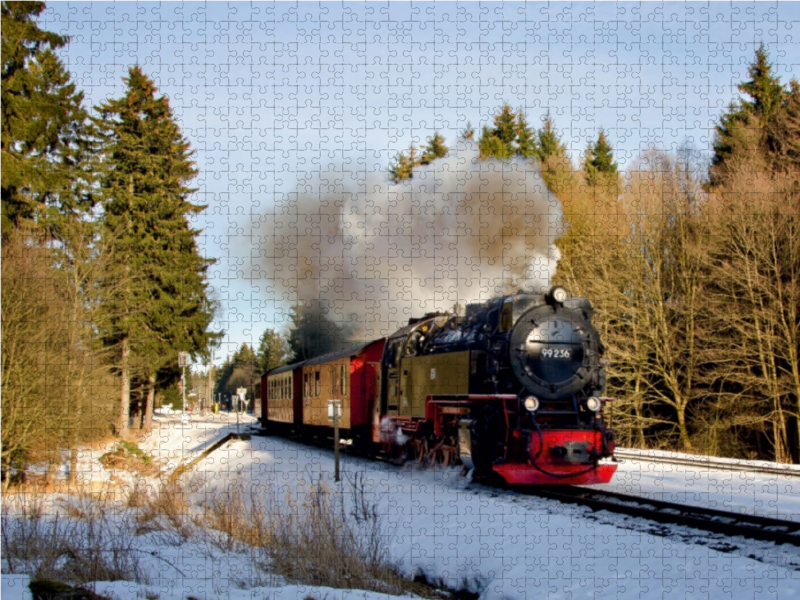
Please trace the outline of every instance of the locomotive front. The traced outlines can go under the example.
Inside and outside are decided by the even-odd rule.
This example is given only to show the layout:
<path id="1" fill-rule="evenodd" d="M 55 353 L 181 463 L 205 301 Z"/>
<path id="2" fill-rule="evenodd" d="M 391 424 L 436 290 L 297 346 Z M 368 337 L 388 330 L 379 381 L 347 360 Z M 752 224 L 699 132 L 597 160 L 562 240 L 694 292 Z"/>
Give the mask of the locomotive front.
<path id="1" fill-rule="evenodd" d="M 440 453 L 458 455 L 465 465 L 480 474 L 496 473 L 512 484 L 585 484 L 609 482 L 617 466 L 601 460 L 613 456 L 613 434 L 606 428 L 603 417 L 606 363 L 599 335 L 591 323 L 592 307 L 586 298 L 570 297 L 564 288 L 554 287 L 546 294 L 516 294 L 466 306 L 465 315 L 430 315 L 397 332 L 388 342 L 384 360 L 383 406 L 401 429 L 412 435 L 410 444 L 418 458 L 429 456 L 433 447 Z"/>
<path id="2" fill-rule="evenodd" d="M 564 288 L 555 286 L 539 300 L 526 298 L 530 306 L 520 310 L 507 340 L 506 349 L 509 367 L 521 388 L 517 393 L 516 427 L 510 427 L 506 434 L 506 456 L 512 459 L 496 461 L 492 468 L 511 484 L 607 483 L 617 468 L 615 463 L 601 464 L 599 460 L 613 456 L 613 433 L 606 428 L 602 414 L 604 406 L 611 399 L 604 397 L 606 383 L 604 350 L 598 333 L 591 323 L 592 307 L 588 299 L 569 296 Z M 506 423 L 515 421 L 506 408 Z"/>

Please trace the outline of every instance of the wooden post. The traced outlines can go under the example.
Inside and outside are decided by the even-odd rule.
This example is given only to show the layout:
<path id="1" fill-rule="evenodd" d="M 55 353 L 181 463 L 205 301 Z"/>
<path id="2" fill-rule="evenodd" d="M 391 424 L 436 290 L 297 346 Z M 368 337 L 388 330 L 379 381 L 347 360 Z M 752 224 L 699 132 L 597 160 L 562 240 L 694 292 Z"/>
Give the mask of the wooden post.
<path id="1" fill-rule="evenodd" d="M 341 400 L 329 400 L 329 411 L 331 411 L 334 425 L 334 444 L 335 466 L 335 482 L 340 482 L 340 468 L 339 435 L 339 413 L 341 404 Z"/>

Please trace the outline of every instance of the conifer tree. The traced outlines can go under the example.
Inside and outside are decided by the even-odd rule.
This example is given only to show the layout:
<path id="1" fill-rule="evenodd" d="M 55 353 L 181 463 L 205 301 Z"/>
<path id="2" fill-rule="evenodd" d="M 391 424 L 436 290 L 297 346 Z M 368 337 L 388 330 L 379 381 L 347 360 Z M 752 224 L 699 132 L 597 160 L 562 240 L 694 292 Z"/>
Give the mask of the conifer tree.
<path id="1" fill-rule="evenodd" d="M 121 287 L 109 300 L 109 308 L 115 314 L 105 340 L 118 345 L 121 382 L 119 434 L 127 434 L 130 403 L 131 366 L 135 363 L 141 365 L 140 376 L 148 382 L 146 422 L 152 414 L 152 401 L 159 377 L 177 378 L 177 351 L 187 351 L 196 355 L 205 353 L 211 341 L 220 335 L 207 332 L 215 307 L 207 295 L 206 270 L 214 261 L 203 258 L 198 251 L 195 238 L 199 231 L 191 228 L 189 218 L 206 208 L 189 201 L 194 189 L 187 186 L 197 175 L 189 145 L 174 121 L 167 97 L 157 97 L 155 84 L 136 66 L 129 70 L 126 95 L 122 99 L 108 101 L 97 107 L 101 117 L 95 120 L 103 154 L 102 192 L 104 232 L 135 283 Z"/>
<path id="2" fill-rule="evenodd" d="M 400 152 L 396 155 L 394 160 L 389 167 L 390 179 L 395 183 L 412 178 L 413 174 L 413 169 L 416 165 L 417 151 L 416 147 L 412 144 L 409 149 L 409 153 Z"/>
<path id="3" fill-rule="evenodd" d="M 748 74 L 752 79 L 739 85 L 738 89 L 752 98 L 752 101 L 742 100 L 742 108 L 756 115 L 765 123 L 769 122 L 783 103 L 784 89 L 778 77 L 773 76 L 772 69 L 763 41 L 755 54 L 755 62 L 748 67 Z"/>
<path id="4" fill-rule="evenodd" d="M 548 110 L 543 120 L 543 126 L 537 132 L 538 141 L 536 149 L 536 155 L 542 165 L 551 157 L 557 157 L 561 158 L 566 157 L 566 148 L 561 141 L 555 128 L 554 122 Z"/>
<path id="5" fill-rule="evenodd" d="M 767 133 L 782 111 L 786 97 L 786 91 L 772 71 L 768 55 L 762 43 L 755 54 L 755 59 L 748 69 L 749 81 L 744 82 L 738 86 L 739 91 L 749 96 L 750 100 L 740 99 L 729 106 L 727 112 L 722 115 L 716 127 L 714 145 L 714 154 L 709 172 L 711 187 L 721 185 L 729 174 L 737 169 L 737 165 L 750 157 L 762 154 L 770 163 L 773 149 L 768 146 Z"/>
<path id="6" fill-rule="evenodd" d="M 465 141 L 474 139 L 475 131 L 470 122 L 468 120 L 466 127 L 460 132 L 459 137 L 460 139 Z"/>
<path id="7" fill-rule="evenodd" d="M 786 97 L 786 101 L 768 127 L 766 143 L 769 151 L 773 158 L 776 168 L 783 173 L 792 172 L 800 176 L 800 83 L 796 80 L 791 80 Z"/>
<path id="8" fill-rule="evenodd" d="M 256 355 L 259 369 L 261 374 L 282 365 L 288 361 L 291 355 L 291 350 L 286 339 L 279 333 L 271 329 L 266 329 L 260 338 L 259 345 Z"/>
<path id="9" fill-rule="evenodd" d="M 536 137 L 527 122 L 526 116 L 522 110 L 517 112 L 516 134 L 517 154 L 527 159 L 537 157 L 538 145 Z"/>
<path id="10" fill-rule="evenodd" d="M 428 143 L 420 154 L 416 146 L 412 143 L 407 154 L 402 152 L 398 153 L 393 161 L 389 166 L 390 179 L 395 183 L 408 179 L 413 178 L 413 170 L 416 166 L 429 164 L 438 158 L 446 156 L 449 150 L 445 143 L 444 137 L 436 131 L 432 137 L 428 138 Z"/>
<path id="11" fill-rule="evenodd" d="M 481 158 L 497 158 L 502 160 L 511 158 L 516 154 L 517 150 L 515 143 L 517 138 L 518 127 L 516 114 L 508 104 L 504 104 L 494 119 L 494 128 L 483 127 L 481 137 L 478 143 Z"/>
<path id="12" fill-rule="evenodd" d="M 86 182 L 90 177 L 83 167 L 89 148 L 87 137 L 83 132 L 87 114 L 82 106 L 83 96 L 70 81 L 70 75 L 54 52 L 68 43 L 68 38 L 40 29 L 34 20 L 45 8 L 44 2 L 2 2 L 2 231 L 6 232 L 17 223 L 40 216 L 43 208 L 51 208 L 56 212 L 71 212 L 86 205 L 89 200 Z"/>
<path id="13" fill-rule="evenodd" d="M 613 150 L 608 141 L 602 128 L 599 133 L 597 141 L 593 144 L 589 142 L 584 161 L 584 171 L 587 183 L 592 186 L 613 182 L 617 175 L 618 171 L 618 167 L 616 161 L 614 163 Z"/>
<path id="14" fill-rule="evenodd" d="M 428 139 L 428 145 L 424 148 L 419 163 L 425 165 L 430 164 L 434 159 L 445 157 L 449 150 L 445 144 L 445 138 L 437 131 L 435 131 L 433 136 Z"/>

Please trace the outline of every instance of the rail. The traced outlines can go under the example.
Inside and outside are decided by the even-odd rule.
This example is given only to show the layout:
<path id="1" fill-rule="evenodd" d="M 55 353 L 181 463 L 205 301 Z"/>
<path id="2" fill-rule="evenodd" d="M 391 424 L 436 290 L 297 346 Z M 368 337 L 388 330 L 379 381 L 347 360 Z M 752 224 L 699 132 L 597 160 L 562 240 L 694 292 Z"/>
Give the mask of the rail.
<path id="1" fill-rule="evenodd" d="M 779 544 L 791 544 L 800 547 L 800 522 L 738 513 L 649 499 L 642 497 L 573 486 L 545 487 L 529 486 L 518 490 L 526 494 L 586 506 L 595 511 L 602 510 L 644 518 L 661 523 L 676 524 L 731 536 L 741 536 L 747 538 L 773 542 Z"/>
<path id="2" fill-rule="evenodd" d="M 711 457 L 673 457 L 647 454 L 646 451 L 632 451 L 616 449 L 613 455 L 619 460 L 626 460 L 667 464 L 699 467 L 710 470 L 722 470 L 760 474 L 772 474 L 791 477 L 800 477 L 800 465 L 778 464 L 771 466 L 749 463 L 745 461 L 737 462 Z"/>

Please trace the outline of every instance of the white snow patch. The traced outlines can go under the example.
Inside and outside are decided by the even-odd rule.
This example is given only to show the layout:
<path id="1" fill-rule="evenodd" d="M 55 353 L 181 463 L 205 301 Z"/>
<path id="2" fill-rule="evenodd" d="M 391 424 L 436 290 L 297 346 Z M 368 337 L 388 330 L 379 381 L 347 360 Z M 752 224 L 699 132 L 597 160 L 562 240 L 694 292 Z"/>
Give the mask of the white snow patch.
<path id="1" fill-rule="evenodd" d="M 234 480 L 254 491 L 277 490 L 277 499 L 289 492 L 300 495 L 312 480 L 322 479 L 327 485 L 348 491 L 348 478 L 362 476 L 368 501 L 378 504 L 392 558 L 404 574 L 420 572 L 453 588 L 465 586 L 480 592 L 482 599 L 523 598 L 638 600 L 642 598 L 677 599 L 713 599 L 800 598 L 800 571 L 783 568 L 781 560 L 763 562 L 746 557 L 747 548 L 730 554 L 676 536 L 662 537 L 625 526 L 625 518 L 598 513 L 591 519 L 587 509 L 468 483 L 456 468 L 423 470 L 408 466 L 401 468 L 344 455 L 342 461 L 343 483 L 333 484 L 333 453 L 273 437 L 253 436 L 252 440 L 232 442 L 213 452 L 182 477 L 203 478 L 207 486 L 226 490 Z M 96 582 L 96 592 L 122 600 L 157 596 L 162 600 L 228 598 L 303 599 L 307 597 L 332 600 L 392 598 L 384 594 L 286 584 L 282 578 L 256 571 L 247 551 L 224 551 L 206 542 L 157 532 L 136 536 L 134 548 L 149 576 L 147 583 Z M 611 488 L 637 488 L 644 493 L 667 493 L 701 501 L 705 498 L 749 509 L 796 510 L 785 496 L 797 495 L 798 489 L 733 474 L 703 478 L 653 463 L 626 461 Z M 156 430 L 139 442 L 142 449 L 175 466 L 186 463 L 236 427 L 236 416 L 222 413 L 181 424 L 180 417 L 159 416 Z M 25 598 L 26 577 L 3 575 L 3 599 Z M 774 554 L 789 555 L 800 565 L 800 548 L 775 547 Z M 240 416 L 240 430 L 245 433 L 253 418 Z"/>

